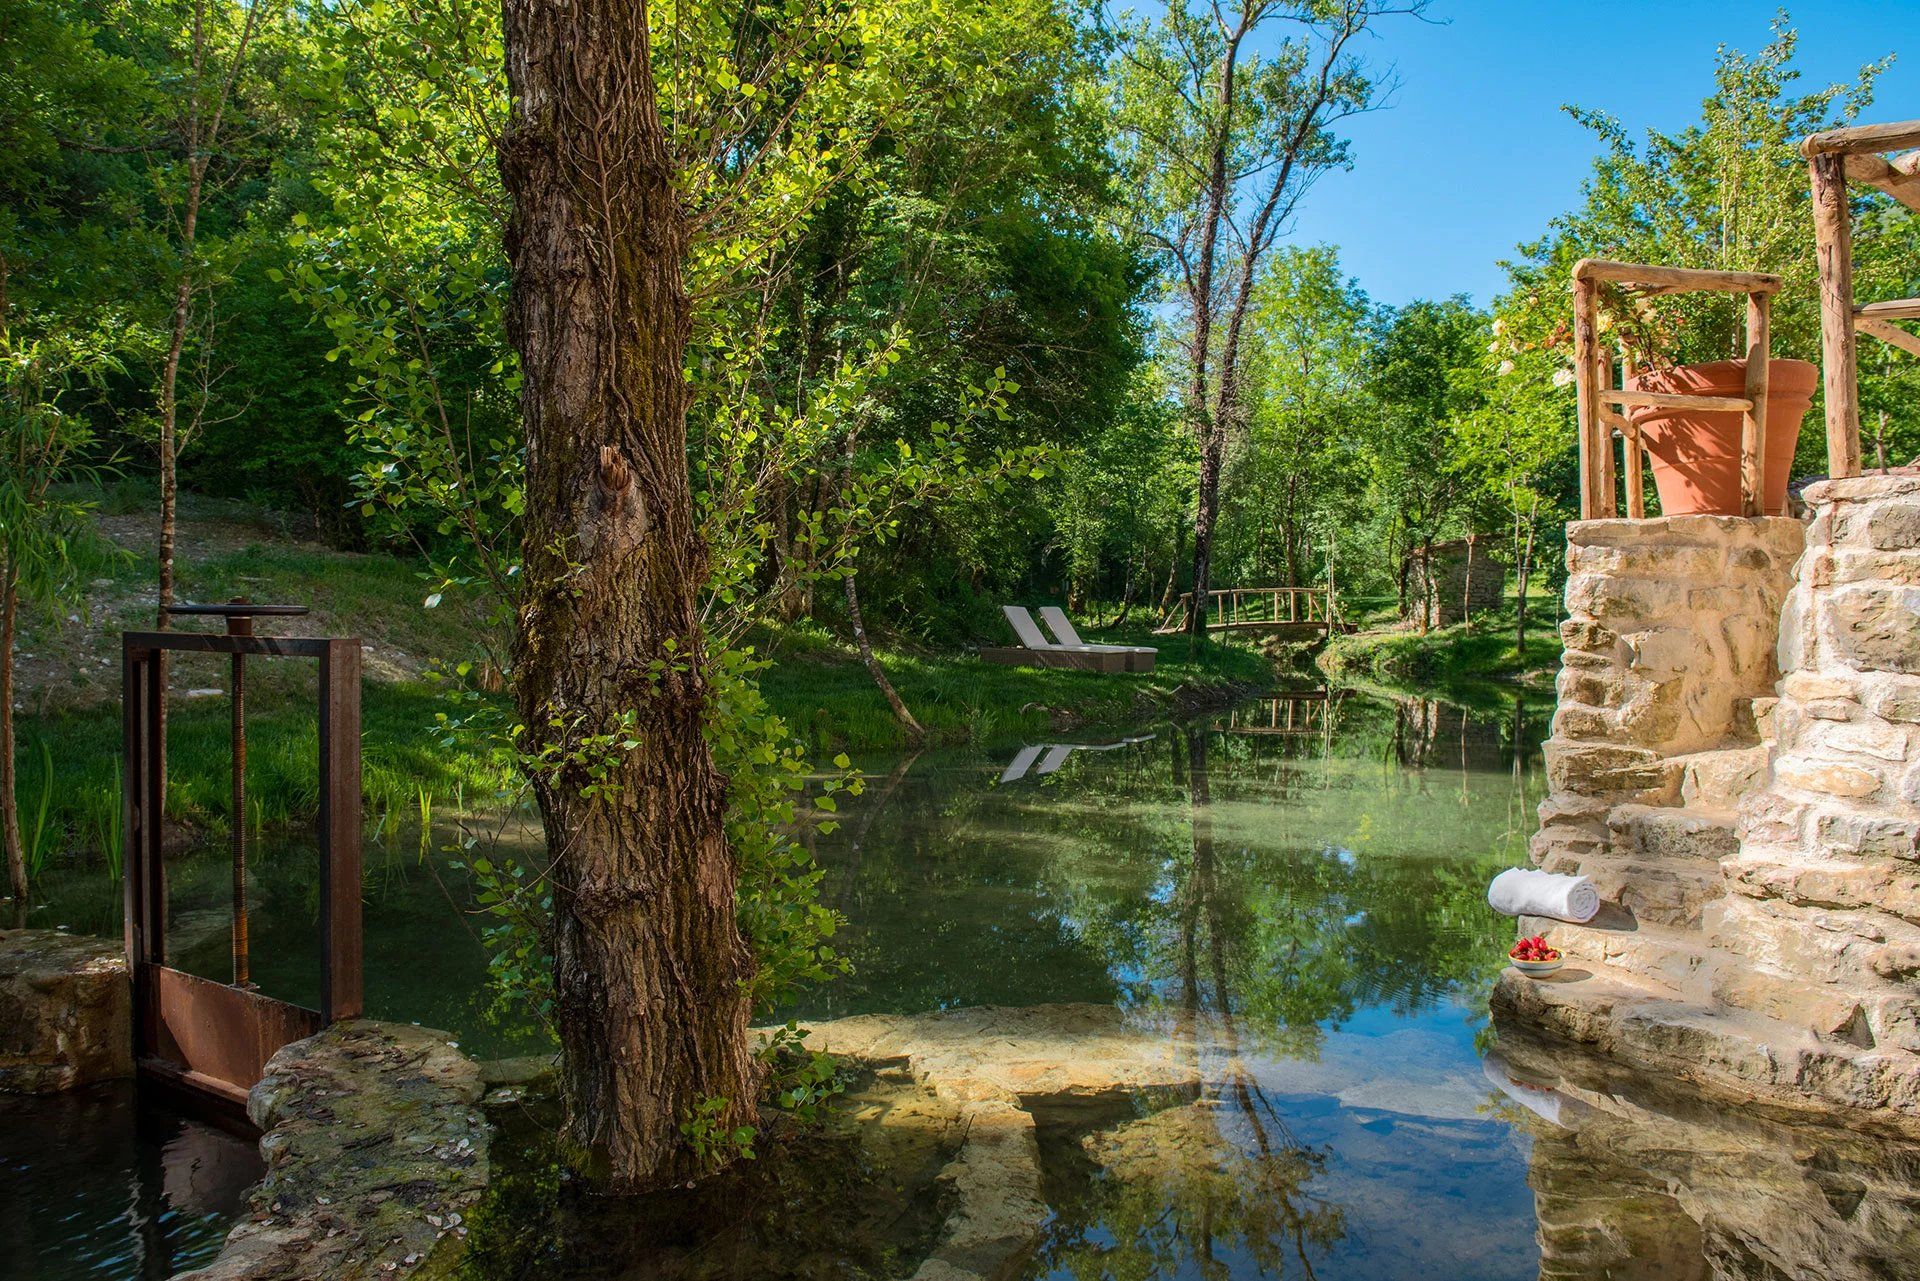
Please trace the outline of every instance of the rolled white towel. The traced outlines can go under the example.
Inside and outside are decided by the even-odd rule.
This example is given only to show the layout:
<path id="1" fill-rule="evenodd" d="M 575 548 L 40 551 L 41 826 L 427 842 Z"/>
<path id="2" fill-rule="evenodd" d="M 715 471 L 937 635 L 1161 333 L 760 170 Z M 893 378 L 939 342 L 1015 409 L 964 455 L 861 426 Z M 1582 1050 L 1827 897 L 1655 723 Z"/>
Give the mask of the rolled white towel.
<path id="1" fill-rule="evenodd" d="M 1495 911 L 1508 916 L 1532 915 L 1549 917 L 1576 923 L 1586 923 L 1597 914 L 1601 903 L 1598 893 L 1589 878 L 1549 873 L 1535 869 L 1506 869 L 1497 875 L 1489 886 L 1488 901 Z"/>

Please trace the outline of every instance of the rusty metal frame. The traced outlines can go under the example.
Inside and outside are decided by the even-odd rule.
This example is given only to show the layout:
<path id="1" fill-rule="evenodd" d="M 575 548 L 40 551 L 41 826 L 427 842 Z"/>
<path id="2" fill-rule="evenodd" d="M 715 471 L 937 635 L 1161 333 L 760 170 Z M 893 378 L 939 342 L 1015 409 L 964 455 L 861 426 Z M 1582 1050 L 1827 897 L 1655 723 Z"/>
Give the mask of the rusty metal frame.
<path id="1" fill-rule="evenodd" d="M 123 827 L 126 842 L 125 941 L 134 988 L 135 1058 L 143 1078 L 220 1109 L 244 1109 L 246 1096 L 275 1049 L 363 1011 L 360 699 L 361 645 L 360 639 L 252 636 L 250 616 L 303 611 L 238 603 L 233 607 L 185 607 L 174 612 L 227 616 L 227 634 L 158 631 L 123 634 Z M 176 971 L 166 964 L 167 895 L 163 843 L 166 766 L 165 703 L 167 652 L 231 654 L 238 696 L 244 656 L 310 658 L 318 660 L 321 993 L 318 1011 L 264 996 L 246 982 L 244 888 L 236 899 L 235 984 L 228 984 Z M 242 795 L 243 710 L 235 700 L 236 796 Z M 235 837 L 236 882 L 244 872 L 244 838 Z M 244 829 L 244 812 L 235 812 L 235 829 Z"/>

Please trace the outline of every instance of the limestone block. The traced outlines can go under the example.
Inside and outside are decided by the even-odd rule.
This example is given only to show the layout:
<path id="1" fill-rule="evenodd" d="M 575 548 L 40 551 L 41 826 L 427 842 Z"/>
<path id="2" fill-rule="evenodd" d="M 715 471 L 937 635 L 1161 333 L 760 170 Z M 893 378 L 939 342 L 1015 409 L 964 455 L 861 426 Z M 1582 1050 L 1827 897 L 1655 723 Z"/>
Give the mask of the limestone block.
<path id="1" fill-rule="evenodd" d="M 1864 766 L 1796 755 L 1781 756 L 1774 762 L 1774 777 L 1776 782 L 1786 787 L 1820 795 L 1852 799 L 1871 797 L 1884 786 L 1885 780 L 1881 774 Z"/>
<path id="2" fill-rule="evenodd" d="M 1878 813 L 1862 813 L 1839 808 L 1823 807 L 1816 811 L 1812 825 L 1813 849 L 1819 854 L 1878 859 L 1889 858 L 1920 862 L 1920 822 Z"/>
<path id="3" fill-rule="evenodd" d="M 1620 715 L 1563 695 L 1556 708 L 1552 724 L 1554 734 L 1568 739 L 1603 740 L 1614 737 L 1621 728 Z"/>
<path id="4" fill-rule="evenodd" d="M 1854 689 L 1859 700 L 1874 714 L 1887 720 L 1908 723 L 1920 723 L 1920 678 L 1884 672 L 1865 672 L 1852 675 L 1846 683 Z"/>
<path id="5" fill-rule="evenodd" d="M 1798 588 L 1789 593 L 1782 607 L 1776 647 L 1777 668 L 1785 674 L 1812 667 L 1815 643 L 1807 622 L 1810 607 L 1809 592 Z"/>
<path id="6" fill-rule="evenodd" d="M 121 943 L 45 930 L 0 930 L 0 1090 L 27 1093 L 51 1093 L 132 1075 L 131 988 Z"/>
<path id="7" fill-rule="evenodd" d="M 1877 911 L 1794 904 L 1781 899 L 1757 899 L 1735 895 L 1721 903 L 1713 941 L 1745 958 L 1752 964 L 1802 984 L 1836 986 L 1852 991 L 1886 990 L 1909 982 L 1920 970 L 1920 926 Z"/>
<path id="8" fill-rule="evenodd" d="M 1844 758 L 1861 757 L 1896 764 L 1920 757 L 1915 749 L 1913 728 L 1886 721 L 1867 713 L 1857 703 L 1836 701 L 1805 705 L 1808 719 L 1800 726 L 1793 743 L 1795 750 Z"/>
<path id="9" fill-rule="evenodd" d="M 1860 669 L 1920 674 L 1920 588 L 1855 586 L 1835 588 L 1822 604 L 1818 621 L 1821 641 L 1832 646 L 1836 659 Z"/>
<path id="10" fill-rule="evenodd" d="M 1880 911 L 1910 923 L 1920 923 L 1920 873 L 1910 866 L 1882 860 L 1864 862 L 1842 859 L 1794 859 L 1790 861 L 1745 856 L 1728 861 L 1724 866 L 1728 887 L 1751 898 L 1778 900 L 1798 907 Z"/>
<path id="11" fill-rule="evenodd" d="M 1880 581 L 1909 586 L 1920 585 L 1920 558 L 1891 552 L 1842 549 L 1835 553 L 1828 564 L 1824 582 L 1840 585 Z"/>
<path id="12" fill-rule="evenodd" d="M 1683 613 L 1687 607 L 1687 586 L 1681 582 L 1659 579 L 1623 579 L 1588 573 L 1576 573 L 1568 580 L 1565 599 L 1569 614 L 1588 617 L 1606 623 L 1642 624 Z"/>
<path id="13" fill-rule="evenodd" d="M 1559 630 L 1563 645 L 1567 650 L 1604 656 L 1611 659 L 1618 643 L 1618 637 L 1613 631 L 1596 622 L 1570 618 L 1560 623 Z"/>
<path id="14" fill-rule="evenodd" d="M 1712 582 L 1720 579 L 1724 556 L 1716 547 L 1650 543 L 1579 546 L 1569 543 L 1568 565 L 1571 572 L 1601 574 L 1622 578 L 1668 578 L 1701 582 Z M 1764 561 L 1768 559 L 1764 552 L 1756 552 Z"/>
<path id="15" fill-rule="evenodd" d="M 1779 683 L 1779 690 L 1782 695 L 1800 702 L 1853 698 L 1855 694 L 1855 682 L 1806 670 L 1788 672 Z"/>
<path id="16" fill-rule="evenodd" d="M 1809 804 L 1789 798 L 1769 788 L 1750 797 L 1742 805 L 1740 827 L 1743 844 L 1747 846 L 1794 846 L 1799 842 L 1806 817 L 1814 809 Z"/>
<path id="17" fill-rule="evenodd" d="M 1745 798 L 1761 789 L 1767 777 L 1767 751 L 1762 745 L 1748 747 L 1715 749 L 1691 754 L 1679 759 L 1682 766 L 1681 797 L 1685 805 L 1731 810 L 1739 806 Z"/>
<path id="18" fill-rule="evenodd" d="M 1557 680 L 1557 693 L 1562 707 L 1569 703 L 1583 704 L 1591 708 L 1618 708 L 1624 703 L 1626 696 L 1625 678 L 1615 669 L 1590 670 L 1570 665 L 1563 667 Z"/>
<path id="19" fill-rule="evenodd" d="M 461 1223 L 488 1183 L 491 1128 L 477 1106 L 483 1089 L 479 1068 L 452 1047 L 445 1034 L 410 1026 L 351 1019 L 277 1051 L 248 1098 L 249 1117 L 265 1131 L 260 1145 L 268 1175 L 252 1197 L 253 1213 L 232 1230 L 220 1255 L 201 1271 L 181 1274 L 177 1281 L 256 1281 L 260 1278 L 321 1278 L 452 1274 L 464 1249 L 466 1229 Z"/>
<path id="20" fill-rule="evenodd" d="M 1627 651 L 1627 666 L 1631 671 L 1651 681 L 1660 681 L 1691 672 L 1711 672 L 1712 664 L 1697 632 L 1688 627 L 1668 627 L 1636 632 L 1621 636 Z"/>
<path id="21" fill-rule="evenodd" d="M 1868 511 L 1864 523 L 1864 535 L 1870 546 L 1881 550 L 1907 550 L 1920 548 L 1920 504 L 1908 502 L 1897 502 L 1878 506 Z"/>
<path id="22" fill-rule="evenodd" d="M 1650 749 L 1610 744 L 1577 742 L 1556 737 L 1543 744 L 1550 789 L 1588 794 L 1619 793 L 1648 802 L 1670 800 L 1678 795 L 1679 766 Z"/>

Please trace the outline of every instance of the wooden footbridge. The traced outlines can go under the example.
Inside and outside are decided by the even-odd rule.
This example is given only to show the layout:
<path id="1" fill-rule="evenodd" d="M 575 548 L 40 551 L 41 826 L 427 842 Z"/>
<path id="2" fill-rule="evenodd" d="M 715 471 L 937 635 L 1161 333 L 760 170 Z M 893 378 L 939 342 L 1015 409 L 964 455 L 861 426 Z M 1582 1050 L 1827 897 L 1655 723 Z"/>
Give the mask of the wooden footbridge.
<path id="1" fill-rule="evenodd" d="M 1206 594 L 1206 630 L 1211 631 L 1258 631 L 1302 637 L 1354 630 L 1351 625 L 1341 621 L 1326 587 L 1253 587 L 1212 590 Z M 1187 592 L 1180 595 L 1156 628 L 1156 635 L 1176 634 L 1186 629 L 1194 594 Z"/>

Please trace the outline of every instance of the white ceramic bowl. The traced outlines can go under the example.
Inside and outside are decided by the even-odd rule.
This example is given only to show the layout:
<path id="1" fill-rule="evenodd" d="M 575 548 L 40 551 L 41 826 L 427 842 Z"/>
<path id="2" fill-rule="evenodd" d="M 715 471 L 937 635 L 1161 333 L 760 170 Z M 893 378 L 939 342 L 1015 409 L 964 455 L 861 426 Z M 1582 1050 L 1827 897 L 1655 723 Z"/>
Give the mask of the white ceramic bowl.
<path id="1" fill-rule="evenodd" d="M 1564 953 L 1561 957 L 1548 961 L 1525 961 L 1509 957 L 1509 963 L 1523 974 L 1535 977 L 1542 977 L 1558 971 L 1565 963 Z"/>

